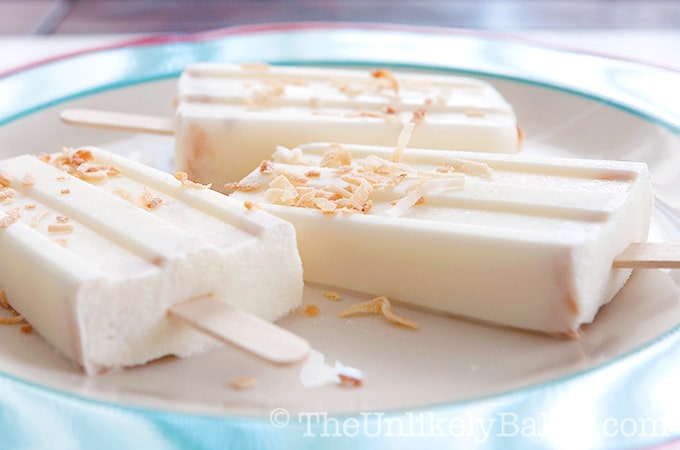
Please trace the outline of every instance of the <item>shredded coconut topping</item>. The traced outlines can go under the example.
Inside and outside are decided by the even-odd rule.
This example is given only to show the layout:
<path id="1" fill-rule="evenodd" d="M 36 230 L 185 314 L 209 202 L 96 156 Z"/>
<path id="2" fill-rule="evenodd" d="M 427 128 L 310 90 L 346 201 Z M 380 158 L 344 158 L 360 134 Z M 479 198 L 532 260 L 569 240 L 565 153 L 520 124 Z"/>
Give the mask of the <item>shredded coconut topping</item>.
<path id="1" fill-rule="evenodd" d="M 248 390 L 255 388 L 257 383 L 256 379 L 252 377 L 246 376 L 242 376 L 233 380 L 230 385 L 233 389 L 241 391 Z"/>
<path id="2" fill-rule="evenodd" d="M 13 208 L 5 213 L 5 216 L 0 218 L 0 229 L 8 228 L 9 226 L 13 224 L 19 220 L 21 216 L 18 208 Z"/>
<path id="3" fill-rule="evenodd" d="M 199 189 L 209 189 L 211 186 L 211 184 L 202 184 L 194 182 L 188 179 L 188 174 L 184 172 L 175 172 L 174 177 L 185 187 Z"/>
<path id="4" fill-rule="evenodd" d="M 414 321 L 399 316 L 392 311 L 390 302 L 388 298 L 384 296 L 380 296 L 366 302 L 359 303 L 351 306 L 340 313 L 339 317 L 344 318 L 359 314 L 381 314 L 390 322 L 410 328 L 414 329 L 418 329 L 418 324 Z"/>
<path id="5" fill-rule="evenodd" d="M 0 172 L 0 188 L 7 188 L 11 187 L 11 177 L 7 174 L 3 172 Z"/>
<path id="6" fill-rule="evenodd" d="M 384 69 L 371 70 L 371 76 L 376 80 L 384 82 L 384 84 L 379 84 L 379 88 L 387 88 L 393 90 L 395 94 L 399 94 L 399 84 L 391 71 Z"/>
<path id="7" fill-rule="evenodd" d="M 39 159 L 56 167 L 70 174 L 71 175 L 89 182 L 96 182 L 104 180 L 107 176 L 115 176 L 120 174 L 120 170 L 114 166 L 108 165 L 97 164 L 91 151 L 86 149 L 81 149 L 63 148 L 60 154 L 54 155 L 40 155 Z M 58 177 L 57 181 L 65 181 L 66 177 Z"/>

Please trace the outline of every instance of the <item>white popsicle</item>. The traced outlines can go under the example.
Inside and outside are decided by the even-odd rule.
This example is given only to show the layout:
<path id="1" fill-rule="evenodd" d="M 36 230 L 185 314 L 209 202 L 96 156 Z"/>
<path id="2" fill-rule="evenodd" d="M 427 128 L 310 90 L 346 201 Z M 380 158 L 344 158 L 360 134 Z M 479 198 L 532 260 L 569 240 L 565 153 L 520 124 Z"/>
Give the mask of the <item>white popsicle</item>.
<path id="1" fill-rule="evenodd" d="M 452 149 L 487 152 L 515 153 L 520 149 L 521 139 L 513 109 L 491 85 L 476 79 L 445 75 L 392 72 L 385 70 L 291 67 L 203 63 L 187 65 L 179 81 L 175 144 L 177 168 L 199 182 L 214 184 L 218 190 L 223 183 L 244 177 L 256 164 L 268 157 L 277 145 L 292 146 L 315 141 L 386 145 L 394 145 L 406 123 L 413 121 L 418 123 L 411 137 L 410 145 L 417 148 Z"/>
<path id="2" fill-rule="evenodd" d="M 232 188 L 238 189 L 230 197 L 259 207 L 295 224 L 307 281 L 393 298 L 414 305 L 492 323 L 553 334 L 577 336 L 581 325 L 592 321 L 600 307 L 609 301 L 625 283 L 631 271 L 612 267 L 614 259 L 633 242 L 645 242 L 648 231 L 653 197 L 647 167 L 644 163 L 532 157 L 446 151 L 406 149 L 398 162 L 393 162 L 394 148 L 329 144 L 308 144 L 292 150 L 280 147 L 273 157 Z"/>
<path id="3" fill-rule="evenodd" d="M 262 211 L 249 211 L 239 202 L 202 187 L 93 147 L 40 157 L 26 155 L 0 161 L 1 204 L 0 211 L 0 284 L 11 304 L 53 347 L 92 374 L 104 369 L 138 365 L 165 355 L 187 356 L 215 347 L 218 342 L 168 315 L 169 309 L 183 302 L 206 297 L 221 300 L 238 311 L 274 321 L 298 306 L 302 295 L 302 272 L 293 226 Z"/>

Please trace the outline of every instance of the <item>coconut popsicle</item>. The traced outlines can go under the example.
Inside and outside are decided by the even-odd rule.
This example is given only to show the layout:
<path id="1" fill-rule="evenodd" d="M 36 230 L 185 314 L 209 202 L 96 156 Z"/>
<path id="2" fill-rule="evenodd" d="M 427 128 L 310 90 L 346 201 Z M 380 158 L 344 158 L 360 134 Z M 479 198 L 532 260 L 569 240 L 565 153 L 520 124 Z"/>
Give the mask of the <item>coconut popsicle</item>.
<path id="1" fill-rule="evenodd" d="M 86 148 L 38 157 L 26 155 L 0 161 L 0 191 L 3 197 L 0 209 L 0 285 L 10 304 L 57 350 L 93 374 L 105 369 L 138 365 L 165 355 L 187 356 L 218 346 L 218 341 L 199 332 L 170 316 L 167 310 L 180 303 L 204 297 L 217 298 L 240 311 L 272 322 L 298 306 L 303 292 L 302 272 L 293 226 L 263 211 L 248 211 L 242 204 L 187 180 L 178 173 L 177 178 L 97 148 Z"/>
<path id="2" fill-rule="evenodd" d="M 631 270 L 612 266 L 615 257 L 634 242 L 645 242 L 648 231 L 653 197 L 647 168 L 645 163 L 553 158 L 415 149 L 406 149 L 395 159 L 395 148 L 317 143 L 290 149 L 282 147 L 243 180 L 227 187 L 236 190 L 231 197 L 257 206 L 295 224 L 307 281 L 388 297 L 417 306 L 491 323 L 559 335 L 577 336 L 581 325 L 592 321 L 600 307 L 610 301 L 627 280 Z"/>
<path id="3" fill-rule="evenodd" d="M 188 173 L 191 178 L 202 183 L 212 183 L 219 191 L 224 183 L 242 178 L 257 164 L 268 157 L 277 145 L 290 147 L 309 142 L 321 141 L 393 146 L 406 123 L 417 122 L 410 141 L 412 147 L 439 149 L 464 149 L 469 151 L 515 153 L 521 148 L 521 137 L 513 109 L 491 85 L 478 79 L 439 74 L 393 72 L 384 70 L 270 66 L 262 64 L 229 64 L 199 63 L 187 66 L 181 75 L 178 86 L 178 101 L 175 129 L 175 161 L 177 169 Z"/>

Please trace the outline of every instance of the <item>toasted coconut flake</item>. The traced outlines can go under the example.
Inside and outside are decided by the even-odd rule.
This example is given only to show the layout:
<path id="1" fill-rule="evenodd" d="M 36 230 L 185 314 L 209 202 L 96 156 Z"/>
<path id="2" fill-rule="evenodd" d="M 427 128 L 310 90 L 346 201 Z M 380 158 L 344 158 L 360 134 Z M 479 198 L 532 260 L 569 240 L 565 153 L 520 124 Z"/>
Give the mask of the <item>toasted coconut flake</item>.
<path id="1" fill-rule="evenodd" d="M 29 210 L 35 209 L 38 206 L 35 204 L 26 204 L 24 207 L 24 209 Z"/>
<path id="2" fill-rule="evenodd" d="M 7 173 L 1 172 L 0 173 L 0 188 L 7 188 L 11 187 L 11 183 L 12 179 L 11 178 Z"/>
<path id="3" fill-rule="evenodd" d="M 155 209 L 163 203 L 163 199 L 159 197 L 154 196 L 153 193 L 146 188 L 144 188 L 144 191 L 140 197 L 140 201 L 141 205 L 150 210 Z"/>
<path id="4" fill-rule="evenodd" d="M 6 292 L 5 293 L 4 289 L 0 289 L 0 308 L 8 310 L 12 307 L 9 304 Z"/>
<path id="5" fill-rule="evenodd" d="M 443 166 L 452 168 L 456 171 L 470 175 L 491 179 L 493 174 L 493 171 L 489 165 L 485 163 L 471 160 L 446 158 Z"/>
<path id="6" fill-rule="evenodd" d="M 56 180 L 60 182 L 66 181 L 67 178 L 64 176 L 59 176 L 55 178 L 57 179 Z"/>
<path id="7" fill-rule="evenodd" d="M 8 228 L 9 226 L 13 224 L 19 220 L 21 216 L 18 208 L 13 208 L 5 213 L 5 216 L 0 218 L 0 229 Z"/>
<path id="8" fill-rule="evenodd" d="M 66 223 L 70 221 L 70 218 L 65 216 L 59 215 L 55 218 L 58 223 Z"/>
<path id="9" fill-rule="evenodd" d="M 67 195 L 71 193 L 70 189 L 66 188 L 60 190 L 60 194 L 65 195 Z"/>
<path id="10" fill-rule="evenodd" d="M 197 189 L 209 189 L 211 186 L 211 184 L 202 184 L 194 182 L 188 179 L 187 173 L 183 172 L 175 172 L 174 177 L 185 187 Z"/>
<path id="11" fill-rule="evenodd" d="M 271 102 L 276 99 L 285 96 L 285 85 L 278 81 L 272 80 L 269 85 L 261 89 L 253 91 L 248 101 L 250 104 L 257 105 L 263 105 Z"/>
<path id="12" fill-rule="evenodd" d="M 323 154 L 322 160 L 320 164 L 321 167 L 329 167 L 334 168 L 351 165 L 352 161 L 351 152 L 343 147 L 339 144 L 334 144 L 330 145 L 327 151 Z"/>
<path id="13" fill-rule="evenodd" d="M 263 160 L 260 165 L 259 169 L 261 173 L 266 174 L 270 174 L 274 172 L 274 166 L 271 160 Z"/>
<path id="14" fill-rule="evenodd" d="M 243 192 L 256 192 L 262 188 L 261 184 L 256 182 L 230 182 L 232 183 L 226 183 L 223 187 L 226 189 Z"/>
<path id="15" fill-rule="evenodd" d="M 0 189 L 0 200 L 11 199 L 9 198 L 14 198 L 15 194 L 16 194 L 14 190 L 14 189 L 7 187 L 3 187 L 1 188 Z"/>
<path id="16" fill-rule="evenodd" d="M 303 157 L 302 150 L 299 148 L 289 149 L 289 148 L 282 146 L 277 146 L 273 155 L 272 156 L 272 161 L 287 164 L 303 164 L 302 155 Z"/>
<path id="17" fill-rule="evenodd" d="M 39 214 L 34 215 L 29 224 L 30 226 L 34 228 L 38 226 L 42 221 L 42 220 L 50 214 L 49 211 L 44 211 Z"/>
<path id="18" fill-rule="evenodd" d="M 267 201 L 277 204 L 290 206 L 294 204 L 298 194 L 294 185 L 283 175 L 278 175 L 269 185 L 269 189 L 265 192 L 264 196 Z"/>
<path id="19" fill-rule="evenodd" d="M 404 124 L 397 141 L 392 157 L 392 162 L 399 162 L 403 153 L 411 138 L 416 125 L 413 121 L 408 123 Z"/>
<path id="20" fill-rule="evenodd" d="M 33 330 L 33 329 L 32 325 L 28 324 L 24 324 L 20 329 L 22 333 L 27 334 L 31 334 Z"/>
<path id="21" fill-rule="evenodd" d="M 45 163 L 50 163 L 51 159 L 51 155 L 47 153 L 42 153 L 37 156 L 37 157 L 39 160 Z"/>
<path id="22" fill-rule="evenodd" d="M 399 113 L 399 109 L 392 105 L 386 106 L 384 110 L 385 114 L 392 115 L 397 114 Z"/>
<path id="23" fill-rule="evenodd" d="M 259 204 L 251 202 L 252 201 L 247 200 L 245 201 L 244 202 L 244 207 L 248 210 L 258 209 L 262 209 L 262 208 Z"/>
<path id="24" fill-rule="evenodd" d="M 35 176 L 31 173 L 27 172 L 22 179 L 22 185 L 25 187 L 30 187 L 34 185 L 36 181 Z"/>
<path id="25" fill-rule="evenodd" d="M 342 387 L 350 387 L 354 388 L 362 386 L 363 375 L 361 371 L 357 369 L 350 367 L 345 366 L 337 360 L 335 366 L 335 371 L 338 377 L 339 381 L 339 385 Z"/>
<path id="26" fill-rule="evenodd" d="M 345 83 L 337 85 L 340 92 L 352 98 L 358 96 L 364 92 L 364 87 L 359 84 L 354 84 Z"/>
<path id="27" fill-rule="evenodd" d="M 51 233 L 69 233 L 73 231 L 74 227 L 72 224 L 68 223 L 54 223 L 48 225 L 47 231 Z"/>
<path id="28" fill-rule="evenodd" d="M 384 69 L 371 70 L 371 76 L 375 79 L 379 81 L 384 81 L 386 85 L 379 85 L 380 89 L 381 88 L 385 87 L 393 90 L 397 95 L 400 87 L 398 82 L 391 71 Z"/>
<path id="29" fill-rule="evenodd" d="M 315 170 L 311 170 L 306 172 L 305 172 L 304 176 L 308 178 L 318 178 L 322 175 L 321 174 L 319 171 Z"/>
<path id="30" fill-rule="evenodd" d="M 326 214 L 332 214 L 336 212 L 338 205 L 334 202 L 323 197 L 313 198 L 313 205 L 323 213 Z"/>
<path id="31" fill-rule="evenodd" d="M 391 308 L 391 304 L 388 298 L 384 296 L 380 296 L 366 302 L 353 305 L 340 313 L 339 317 L 343 318 L 358 314 L 381 314 L 390 322 L 410 328 L 414 329 L 418 329 L 418 324 L 414 321 L 399 316 L 394 313 Z"/>
<path id="32" fill-rule="evenodd" d="M 315 305 L 309 304 L 307 305 L 306 305 L 303 311 L 303 315 L 309 317 L 317 317 L 320 313 L 320 309 Z"/>
<path id="33" fill-rule="evenodd" d="M 17 316 L 7 317 L 0 317 L 0 325 L 10 325 L 19 324 L 25 321 L 22 315 L 15 315 Z"/>
<path id="34" fill-rule="evenodd" d="M 286 177 L 293 185 L 297 186 L 306 184 L 309 180 L 307 177 L 298 175 L 283 169 L 279 169 L 275 171 L 275 175 L 282 175 Z"/>
<path id="35" fill-rule="evenodd" d="M 241 376 L 229 382 L 230 388 L 241 391 L 250 390 L 256 387 L 257 383 L 256 379 L 252 377 L 246 376 Z"/>
<path id="36" fill-rule="evenodd" d="M 348 200 L 348 203 L 355 209 L 362 212 L 365 208 L 365 204 L 367 203 L 370 196 L 373 191 L 373 187 L 364 179 L 360 179 L 360 184 L 357 189 L 353 192 L 351 196 Z"/>
<path id="37" fill-rule="evenodd" d="M 113 189 L 113 194 L 118 196 L 127 201 L 131 203 L 135 203 L 133 197 L 131 193 L 119 187 L 117 187 Z"/>
<path id="38" fill-rule="evenodd" d="M 413 115 L 411 121 L 413 123 L 417 126 L 421 124 L 424 120 L 427 113 L 427 110 L 423 108 L 417 108 L 413 113 Z"/>
<path id="39" fill-rule="evenodd" d="M 344 114 L 346 118 L 378 118 L 382 119 L 385 118 L 385 115 L 381 113 L 370 111 L 359 110 L 354 112 Z"/>
<path id="40" fill-rule="evenodd" d="M 326 298 L 332 301 L 339 301 L 343 298 L 342 297 L 339 293 L 332 291 L 324 291 L 322 295 Z"/>

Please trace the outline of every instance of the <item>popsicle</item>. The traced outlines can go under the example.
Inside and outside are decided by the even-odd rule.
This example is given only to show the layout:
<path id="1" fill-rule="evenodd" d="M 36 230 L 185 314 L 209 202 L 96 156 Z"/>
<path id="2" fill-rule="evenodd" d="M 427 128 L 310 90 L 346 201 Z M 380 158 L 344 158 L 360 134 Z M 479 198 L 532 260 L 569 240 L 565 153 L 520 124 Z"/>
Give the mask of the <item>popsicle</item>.
<path id="1" fill-rule="evenodd" d="M 176 118 L 175 124 L 166 119 L 77 110 L 65 111 L 62 116 L 70 123 L 111 124 L 130 130 L 175 134 L 175 162 L 177 170 L 187 172 L 192 180 L 211 184 L 220 191 L 225 182 L 242 178 L 258 163 L 269 156 L 276 145 L 293 146 L 314 141 L 393 145 L 406 125 L 414 126 L 410 142 L 413 147 L 489 152 L 516 153 L 521 147 L 521 135 L 513 109 L 492 85 L 477 79 L 440 74 L 396 72 L 384 70 L 270 66 L 263 64 L 234 64 L 201 63 L 188 65 L 179 79 Z"/>
<path id="2" fill-rule="evenodd" d="M 630 276 L 630 268 L 613 268 L 615 258 L 632 244 L 646 241 L 653 199 L 648 170 L 645 163 L 554 158 L 418 149 L 406 149 L 395 159 L 395 148 L 341 144 L 314 143 L 291 149 L 281 147 L 242 181 L 230 184 L 231 197 L 279 216 L 295 224 L 306 281 L 376 295 L 381 295 L 415 306 L 500 325 L 564 336 L 578 336 L 581 325 L 591 322 L 601 306 L 610 301 Z"/>
<path id="3" fill-rule="evenodd" d="M 142 364 L 165 355 L 188 356 L 218 346 L 218 341 L 211 335 L 221 337 L 257 354 L 262 344 L 276 347 L 281 344 L 294 346 L 283 351 L 303 357 L 309 344 L 286 331 L 264 321 L 274 321 L 298 306 L 303 293 L 302 269 L 293 226 L 265 212 L 246 209 L 243 204 L 188 180 L 183 174 L 170 175 L 97 148 L 83 148 L 39 157 L 26 155 L 0 161 L 3 200 L 0 206 L 0 286 L 10 303 L 55 349 L 84 368 L 87 373 Z"/>

